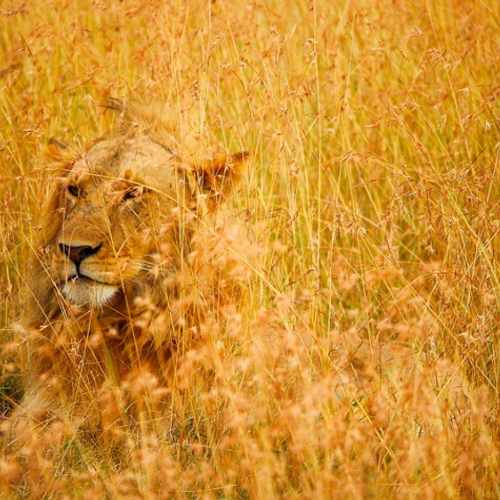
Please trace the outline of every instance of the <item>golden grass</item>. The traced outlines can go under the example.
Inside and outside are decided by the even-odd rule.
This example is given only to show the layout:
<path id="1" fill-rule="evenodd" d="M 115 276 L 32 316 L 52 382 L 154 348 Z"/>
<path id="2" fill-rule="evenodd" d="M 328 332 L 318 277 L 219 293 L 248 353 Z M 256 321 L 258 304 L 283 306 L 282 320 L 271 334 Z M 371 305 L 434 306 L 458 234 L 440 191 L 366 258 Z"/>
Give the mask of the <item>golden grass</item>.
<path id="1" fill-rule="evenodd" d="M 499 267 L 496 258 L 500 243 L 498 83 L 500 68 L 500 3 L 494 0 L 295 2 L 262 1 L 168 2 L 53 2 L 4 0 L 0 6 L 1 328 L 4 345 L 2 408 L 16 405 L 20 383 L 14 323 L 21 317 L 21 301 L 40 205 L 50 186 L 46 173 L 36 172 L 40 148 L 54 135 L 79 150 L 110 127 L 111 118 L 95 105 L 111 94 L 170 102 L 205 123 L 231 151 L 250 150 L 253 158 L 234 210 L 246 212 L 254 231 L 258 266 L 234 261 L 237 272 L 247 272 L 248 301 L 236 296 L 224 324 L 207 321 L 202 329 L 207 342 L 180 357 L 165 415 L 165 433 L 147 433 L 147 425 L 125 431 L 116 441 L 83 438 L 70 422 L 57 422 L 42 432 L 26 431 L 23 457 L 5 450 L 0 461 L 1 498 L 177 498 L 182 499 L 499 498 L 499 346 L 497 327 L 500 317 Z"/>

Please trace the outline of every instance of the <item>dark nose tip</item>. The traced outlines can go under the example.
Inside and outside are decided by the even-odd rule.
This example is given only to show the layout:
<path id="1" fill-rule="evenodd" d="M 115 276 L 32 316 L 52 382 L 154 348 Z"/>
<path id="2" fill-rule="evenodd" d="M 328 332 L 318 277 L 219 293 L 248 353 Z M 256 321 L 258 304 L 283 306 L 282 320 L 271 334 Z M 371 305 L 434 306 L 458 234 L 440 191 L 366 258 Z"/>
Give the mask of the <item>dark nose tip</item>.
<path id="1" fill-rule="evenodd" d="M 87 246 L 71 246 L 60 243 L 59 246 L 62 252 L 77 266 L 85 259 L 90 256 L 95 254 L 103 247 L 101 242 L 97 247 Z"/>

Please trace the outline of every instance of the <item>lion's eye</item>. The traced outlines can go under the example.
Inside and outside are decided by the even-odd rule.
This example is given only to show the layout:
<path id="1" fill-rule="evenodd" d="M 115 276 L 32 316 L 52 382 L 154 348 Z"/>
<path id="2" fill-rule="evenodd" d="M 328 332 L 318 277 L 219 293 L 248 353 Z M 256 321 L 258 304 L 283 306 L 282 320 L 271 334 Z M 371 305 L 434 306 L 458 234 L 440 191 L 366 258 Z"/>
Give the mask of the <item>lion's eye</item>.
<path id="1" fill-rule="evenodd" d="M 126 200 L 136 199 L 140 196 L 145 192 L 145 189 L 141 186 L 138 186 L 127 189 L 122 197 L 122 201 L 128 201 Z"/>
<path id="2" fill-rule="evenodd" d="M 125 201 L 136 198 L 137 195 L 136 194 L 133 190 L 129 190 L 128 192 L 127 190 L 122 198 L 123 201 Z"/>
<path id="3" fill-rule="evenodd" d="M 77 198 L 79 198 L 81 194 L 81 191 L 79 187 L 71 184 L 67 186 L 67 191 L 73 196 Z"/>

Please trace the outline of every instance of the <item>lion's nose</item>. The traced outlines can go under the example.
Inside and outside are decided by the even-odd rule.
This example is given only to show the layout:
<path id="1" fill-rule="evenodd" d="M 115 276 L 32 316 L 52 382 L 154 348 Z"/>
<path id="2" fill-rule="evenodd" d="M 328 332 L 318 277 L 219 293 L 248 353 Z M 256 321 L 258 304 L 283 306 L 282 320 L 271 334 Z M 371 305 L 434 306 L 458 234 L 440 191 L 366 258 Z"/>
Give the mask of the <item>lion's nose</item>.
<path id="1" fill-rule="evenodd" d="M 78 267 L 81 262 L 88 257 L 97 253 L 103 247 L 101 242 L 97 247 L 87 246 L 73 246 L 67 245 L 60 243 L 59 246 L 62 252 Z"/>

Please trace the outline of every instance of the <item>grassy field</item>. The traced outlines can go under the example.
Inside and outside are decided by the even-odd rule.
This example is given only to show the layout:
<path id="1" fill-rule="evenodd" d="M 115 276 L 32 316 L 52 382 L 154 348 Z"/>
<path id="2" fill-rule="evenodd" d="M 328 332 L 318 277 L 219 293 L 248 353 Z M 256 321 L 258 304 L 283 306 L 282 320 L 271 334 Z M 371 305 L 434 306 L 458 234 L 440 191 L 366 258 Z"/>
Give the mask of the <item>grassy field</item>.
<path id="1" fill-rule="evenodd" d="M 27 433 L 23 457 L 4 449 L 0 462 L 0 498 L 19 498 L 29 490 L 31 498 L 223 499 L 500 498 L 500 341 L 499 196 L 500 3 L 495 0 L 360 0 L 283 2 L 258 0 L 111 2 L 4 0 L 0 4 L 0 324 L 4 355 L 1 367 L 4 414 L 19 401 L 21 362 L 16 355 L 19 341 L 15 325 L 20 320 L 28 259 L 39 224 L 40 206 L 52 184 L 39 153 L 52 135 L 79 151 L 111 126 L 113 117 L 98 106 L 108 95 L 168 102 L 212 130 L 229 151 L 251 151 L 247 172 L 231 207 L 245 215 L 254 235 L 252 264 L 233 262 L 248 292 L 226 305 L 224 322 L 208 321 L 201 328 L 206 341 L 182 355 L 169 388 L 164 433 L 149 432 L 147 423 L 124 431 L 114 439 L 84 439 L 70 422 L 57 422 L 40 432 Z"/>

